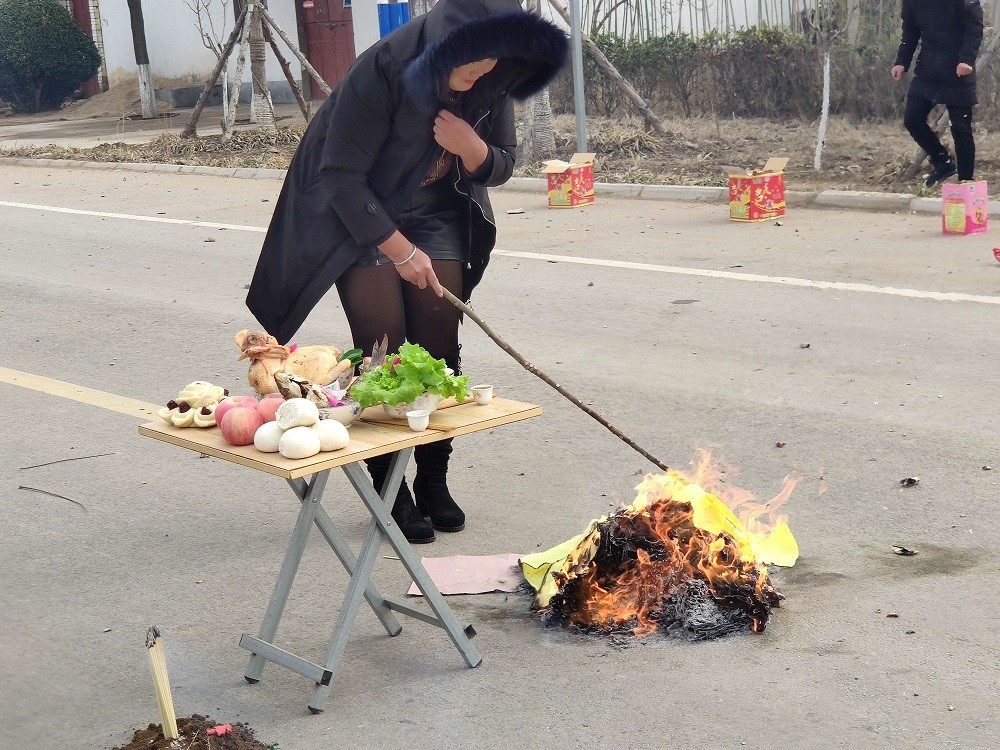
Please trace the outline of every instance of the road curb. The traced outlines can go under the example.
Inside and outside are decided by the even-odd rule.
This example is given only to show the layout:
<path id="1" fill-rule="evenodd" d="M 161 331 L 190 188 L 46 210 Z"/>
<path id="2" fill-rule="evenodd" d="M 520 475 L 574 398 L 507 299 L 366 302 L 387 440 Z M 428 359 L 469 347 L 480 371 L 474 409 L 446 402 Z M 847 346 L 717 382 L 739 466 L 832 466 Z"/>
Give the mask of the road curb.
<path id="1" fill-rule="evenodd" d="M 877 212 L 890 212 L 941 213 L 943 201 L 939 198 L 921 198 L 906 194 L 865 191 L 826 190 L 819 192 L 786 191 L 786 201 L 789 207 L 816 206 Z M 246 179 L 264 179 L 283 180 L 286 174 L 284 169 L 215 167 L 158 163 L 102 162 L 79 160 L 41 159 L 0 156 L 0 165 L 9 165 L 52 168 L 78 168 L 98 170 L 191 174 Z M 652 185 L 626 183 L 594 183 L 598 195 L 645 200 L 660 200 L 686 202 L 728 202 L 728 188 L 719 186 Z M 546 180 L 542 178 L 515 177 L 494 190 L 542 193 L 546 191 Z M 1000 216 L 1000 201 L 989 201 L 989 212 Z"/>

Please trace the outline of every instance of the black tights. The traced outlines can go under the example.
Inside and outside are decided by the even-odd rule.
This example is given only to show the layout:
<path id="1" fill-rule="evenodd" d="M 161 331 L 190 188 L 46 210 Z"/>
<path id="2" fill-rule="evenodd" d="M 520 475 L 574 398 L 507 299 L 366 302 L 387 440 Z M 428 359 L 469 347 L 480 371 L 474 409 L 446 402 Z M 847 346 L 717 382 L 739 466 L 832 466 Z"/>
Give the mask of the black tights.
<path id="1" fill-rule="evenodd" d="M 403 280 L 391 264 L 352 267 L 338 279 L 337 288 L 352 334 L 354 345 L 368 355 L 373 344 L 388 335 L 388 353 L 396 351 L 404 340 L 421 345 L 435 358 L 444 360 L 457 374 L 461 373 L 458 334 L 460 311 L 447 300 L 437 297 L 430 288 L 421 289 Z M 452 450 L 451 438 L 414 448 L 414 458 L 419 470 L 442 474 L 447 471 L 448 460 Z M 461 300 L 462 296 L 462 262 L 433 260 L 434 271 L 442 285 Z M 366 460 L 379 492 L 392 454 Z"/>
<path id="2" fill-rule="evenodd" d="M 929 156 L 933 164 L 937 165 L 949 157 L 947 151 L 927 122 L 928 116 L 935 105 L 929 99 L 911 92 L 907 97 L 904 115 L 904 125 L 915 141 Z M 969 180 L 973 178 L 976 151 L 972 126 L 972 106 L 948 105 L 948 110 L 951 123 L 951 130 L 955 146 L 958 175 L 958 180 Z"/>
<path id="3" fill-rule="evenodd" d="M 391 264 L 349 268 L 337 282 L 337 288 L 351 331 L 354 345 L 367 355 L 375 342 L 380 342 L 388 334 L 390 353 L 396 351 L 405 340 L 423 346 L 434 358 L 443 359 L 456 373 L 460 373 L 458 331 L 461 312 L 447 300 L 437 297 L 430 288 L 421 289 L 403 280 Z M 443 287 L 462 299 L 462 262 L 433 260 L 434 271 Z"/>

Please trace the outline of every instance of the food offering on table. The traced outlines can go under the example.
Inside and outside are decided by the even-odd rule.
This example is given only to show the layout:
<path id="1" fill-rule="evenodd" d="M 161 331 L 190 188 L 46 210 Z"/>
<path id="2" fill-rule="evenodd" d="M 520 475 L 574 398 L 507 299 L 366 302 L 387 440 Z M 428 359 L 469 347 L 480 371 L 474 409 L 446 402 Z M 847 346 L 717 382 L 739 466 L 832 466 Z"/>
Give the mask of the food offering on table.
<path id="1" fill-rule="evenodd" d="M 279 372 L 274 374 L 281 394 L 287 399 L 303 398 L 317 405 L 320 420 L 333 420 L 349 427 L 361 414 L 362 406 L 347 394 L 347 388 L 338 385 L 317 386 L 295 375 Z M 355 350 L 359 357 L 361 350 Z"/>
<path id="2" fill-rule="evenodd" d="M 404 419 L 407 411 L 422 409 L 433 412 L 444 398 L 453 397 L 460 402 L 466 400 L 468 393 L 468 376 L 456 376 L 447 368 L 444 359 L 434 359 L 422 346 L 404 342 L 397 353 L 387 356 L 380 362 L 380 346 L 376 346 L 371 361 L 350 389 L 350 395 L 363 407 L 382 404 L 388 415 Z"/>
<path id="3" fill-rule="evenodd" d="M 280 453 L 284 458 L 295 459 L 308 458 L 318 453 L 339 450 L 348 446 L 349 438 L 347 428 L 339 422 L 328 420 L 320 420 L 319 409 L 316 404 L 304 398 L 291 398 L 277 409 L 275 421 L 261 426 L 254 435 L 254 445 L 259 451 L 271 453 Z"/>
<path id="4" fill-rule="evenodd" d="M 205 381 L 195 381 L 185 386 L 178 394 L 177 398 L 169 401 L 165 407 L 158 410 L 157 414 L 163 421 L 176 427 L 196 427 L 205 428 L 217 425 L 217 407 L 228 395 L 228 390 Z"/>
<path id="5" fill-rule="evenodd" d="M 300 346 L 296 344 L 282 345 L 273 337 L 262 331 L 256 333 L 244 328 L 233 338 L 240 351 L 238 360 L 249 359 L 248 383 L 260 395 L 280 392 L 274 376 L 279 372 L 299 376 L 310 383 L 321 386 L 331 384 L 353 373 L 354 366 L 361 361 L 360 350 L 343 352 L 335 346 L 321 345 Z"/>

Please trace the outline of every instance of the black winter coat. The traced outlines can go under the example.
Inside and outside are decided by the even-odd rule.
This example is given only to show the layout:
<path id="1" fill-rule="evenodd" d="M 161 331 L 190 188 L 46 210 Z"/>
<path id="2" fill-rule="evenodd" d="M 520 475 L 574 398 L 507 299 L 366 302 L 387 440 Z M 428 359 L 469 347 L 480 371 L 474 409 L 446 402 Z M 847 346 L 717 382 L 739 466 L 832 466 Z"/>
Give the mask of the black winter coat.
<path id="1" fill-rule="evenodd" d="M 495 243 L 496 229 L 486 188 L 504 183 L 512 175 L 516 146 L 512 97 L 522 99 L 542 89 L 564 64 L 568 45 L 565 33 L 545 20 L 522 11 L 517 0 L 440 0 L 433 9 L 385 37 L 360 56 L 309 125 L 291 163 L 270 223 L 247 298 L 249 309 L 265 329 L 283 343 L 288 342 L 317 303 L 363 252 L 387 239 L 397 228 L 395 219 L 406 208 L 439 150 L 432 133 L 436 113 L 447 106 L 448 78 L 455 67 L 486 58 L 498 58 L 498 65 L 463 96 L 462 114 L 489 146 L 487 162 L 473 175 L 460 172 L 459 189 L 468 198 L 470 259 L 464 273 L 463 290 L 466 301 L 481 279 Z"/>
<path id="2" fill-rule="evenodd" d="M 910 91 L 925 97 L 937 104 L 971 106 L 977 103 L 975 64 L 983 36 L 983 14 L 980 0 L 902 0 L 902 39 L 895 63 L 909 70 L 918 42 L 922 45 Z M 973 73 L 959 78 L 955 71 L 959 63 L 965 63 L 973 67 Z"/>

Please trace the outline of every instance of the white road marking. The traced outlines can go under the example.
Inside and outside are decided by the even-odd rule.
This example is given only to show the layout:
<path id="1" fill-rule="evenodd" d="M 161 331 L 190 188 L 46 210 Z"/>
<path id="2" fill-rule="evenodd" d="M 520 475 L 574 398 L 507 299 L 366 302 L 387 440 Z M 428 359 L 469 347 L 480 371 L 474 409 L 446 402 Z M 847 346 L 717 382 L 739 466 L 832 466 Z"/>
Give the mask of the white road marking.
<path id="1" fill-rule="evenodd" d="M 956 301 L 1000 305 L 1000 297 L 959 293 L 937 292 L 903 288 L 883 287 L 860 283 L 819 281 L 789 277 L 777 277 L 745 273 L 657 265 L 651 264 L 536 253 L 496 250 L 492 254 L 509 257 L 646 271 L 671 274 L 775 284 L 827 290 L 838 290 L 944 301 Z"/>
<path id="2" fill-rule="evenodd" d="M 238 225 L 192 220 L 179 219 L 157 216 L 147 216 L 94 211 L 5 201 L 0 201 L 0 206 L 78 215 L 148 222 L 162 223 L 231 230 L 265 233 L 268 228 L 246 225 Z"/>
<path id="3" fill-rule="evenodd" d="M 1000 297 L 949 292 L 938 292 L 904 288 L 884 287 L 861 283 L 821 281 L 791 277 L 780 277 L 706 269 L 700 269 L 631 262 L 537 253 L 497 250 L 492 253 L 497 256 L 605 267 L 748 282 L 767 283 L 806 288 L 877 294 L 919 299 L 1000 305 Z M 267 231 L 266 227 L 217 223 L 201 221 L 104 212 L 4 201 L 0 201 L 0 206 L 61 213 L 127 220 L 162 223 L 262 233 Z"/>

